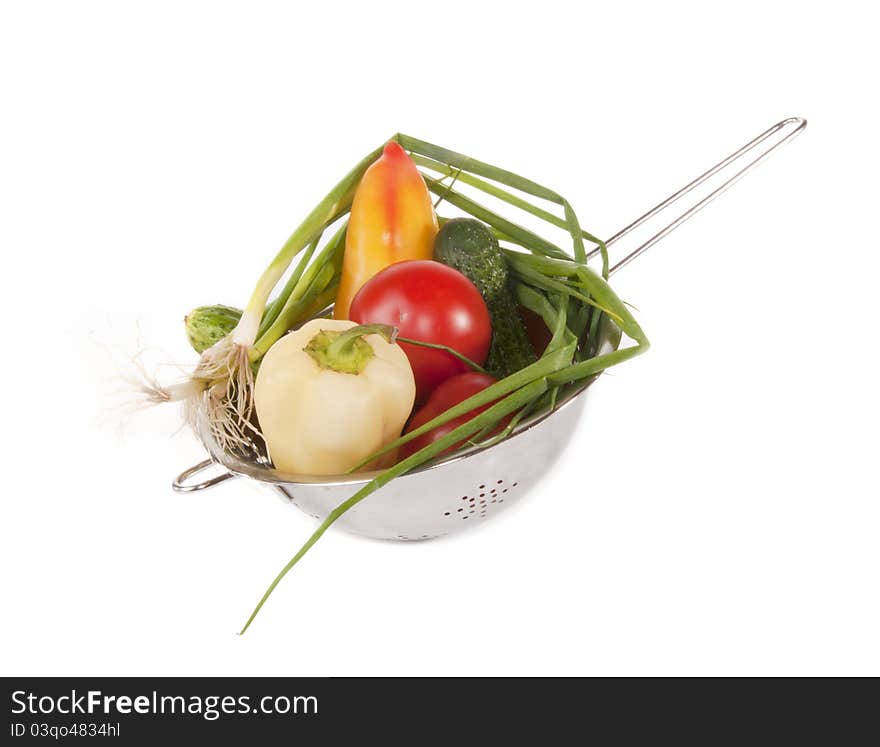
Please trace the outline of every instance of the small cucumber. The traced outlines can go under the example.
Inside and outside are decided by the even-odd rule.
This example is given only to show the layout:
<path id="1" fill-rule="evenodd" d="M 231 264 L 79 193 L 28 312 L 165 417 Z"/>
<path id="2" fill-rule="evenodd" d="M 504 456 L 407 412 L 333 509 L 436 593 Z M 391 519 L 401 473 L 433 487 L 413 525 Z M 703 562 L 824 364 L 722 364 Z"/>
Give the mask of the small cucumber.
<path id="1" fill-rule="evenodd" d="M 535 361 L 535 355 L 518 310 L 516 301 L 510 288 L 508 266 L 495 237 L 485 225 L 475 219 L 456 218 L 447 221 L 437 234 L 434 246 L 435 259 L 461 272 L 471 280 L 481 293 L 490 313 L 493 331 L 492 341 L 485 367 L 488 372 L 498 378 L 503 378 L 521 369 Z"/>
<path id="2" fill-rule="evenodd" d="M 199 355 L 233 331 L 242 315 L 242 311 L 236 308 L 222 305 L 199 306 L 185 316 L 185 331 L 190 344 Z"/>

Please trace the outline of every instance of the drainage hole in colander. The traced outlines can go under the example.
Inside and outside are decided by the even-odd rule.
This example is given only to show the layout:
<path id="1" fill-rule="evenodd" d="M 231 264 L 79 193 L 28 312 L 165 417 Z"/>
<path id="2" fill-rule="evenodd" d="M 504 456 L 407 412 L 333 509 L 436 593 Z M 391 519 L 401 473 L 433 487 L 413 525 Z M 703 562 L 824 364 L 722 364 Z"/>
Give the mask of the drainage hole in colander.
<path id="1" fill-rule="evenodd" d="M 501 487 L 499 493 L 499 488 L 491 488 L 488 495 L 484 492 L 480 492 L 478 496 L 474 498 L 467 495 L 462 496 L 461 500 L 465 502 L 465 506 L 456 509 L 456 513 L 461 513 L 463 520 L 468 518 L 470 515 L 478 513 L 480 518 L 486 518 L 488 515 L 489 504 L 501 504 L 505 500 L 500 496 L 507 493 L 509 489 L 519 486 L 517 481 L 510 484 L 510 488 Z M 504 485 L 504 479 L 497 479 L 494 484 L 500 486 Z M 483 491 L 487 489 L 487 484 L 481 484 L 478 489 Z M 443 515 L 448 517 L 453 513 L 447 510 Z M 477 506 L 477 497 L 479 498 L 479 506 Z"/>

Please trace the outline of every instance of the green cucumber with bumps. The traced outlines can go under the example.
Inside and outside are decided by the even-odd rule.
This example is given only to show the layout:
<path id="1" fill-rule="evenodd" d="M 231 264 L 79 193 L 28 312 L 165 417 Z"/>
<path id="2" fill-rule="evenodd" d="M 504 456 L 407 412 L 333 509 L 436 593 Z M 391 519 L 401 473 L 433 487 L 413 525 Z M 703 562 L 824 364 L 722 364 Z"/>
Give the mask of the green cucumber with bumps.
<path id="1" fill-rule="evenodd" d="M 201 306 L 194 309 L 185 317 L 185 331 L 190 344 L 199 355 L 233 331 L 241 317 L 242 311 L 236 308 L 217 304 L 219 305 Z"/>
<path id="2" fill-rule="evenodd" d="M 490 374 L 500 379 L 524 368 L 537 359 L 530 343 L 513 294 L 510 287 L 509 270 L 496 238 L 486 225 L 474 219 L 456 218 L 446 221 L 438 233 L 434 245 L 435 259 L 459 271 L 471 280 L 482 295 L 490 314 L 493 332 L 490 350 L 484 366 Z"/>

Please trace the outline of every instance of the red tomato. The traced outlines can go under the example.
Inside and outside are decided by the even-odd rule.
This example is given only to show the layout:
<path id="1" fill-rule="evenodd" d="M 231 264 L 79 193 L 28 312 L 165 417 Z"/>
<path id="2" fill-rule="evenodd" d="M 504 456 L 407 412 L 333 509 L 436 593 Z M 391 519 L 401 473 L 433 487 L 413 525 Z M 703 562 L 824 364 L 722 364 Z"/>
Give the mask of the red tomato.
<path id="1" fill-rule="evenodd" d="M 450 347 L 480 365 L 486 360 L 491 340 L 491 325 L 489 313 L 480 293 L 470 280 L 455 269 L 432 260 L 409 260 L 390 265 L 372 277 L 356 294 L 350 308 L 349 318 L 359 324 L 380 323 L 397 326 L 400 336 Z M 401 343 L 412 367 L 416 385 L 416 403 L 423 403 L 438 385 L 452 376 L 471 370 L 466 364 L 445 351 Z"/>
<path id="2" fill-rule="evenodd" d="M 414 414 L 404 432 L 408 433 L 423 425 L 442 413 L 495 383 L 496 379 L 489 375 L 471 371 L 467 373 L 456 375 L 446 380 L 436 388 L 424 406 Z M 422 435 L 403 445 L 400 450 L 400 459 L 405 458 L 437 440 L 478 415 L 490 407 L 495 402 L 490 402 L 450 421 Z M 445 454 L 458 449 L 465 443 L 466 439 L 441 452 Z M 497 432 L 504 428 L 509 420 L 509 416 L 498 425 Z"/>

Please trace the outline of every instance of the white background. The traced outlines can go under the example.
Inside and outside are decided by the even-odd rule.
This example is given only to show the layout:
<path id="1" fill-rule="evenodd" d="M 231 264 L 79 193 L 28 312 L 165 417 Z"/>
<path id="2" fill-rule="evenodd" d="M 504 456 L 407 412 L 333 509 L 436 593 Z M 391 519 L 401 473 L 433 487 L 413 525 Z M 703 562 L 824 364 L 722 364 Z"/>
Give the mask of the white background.
<path id="1" fill-rule="evenodd" d="M 5 430 L 2 486 L 0 660 L 3 674 L 341 675 L 350 674 L 880 674 L 877 449 L 877 52 L 866 3 L 779 3 L 695 4 L 545 3 L 286 3 L 4 3 L 0 12 L 0 279 L 7 337 L 2 377 Z M 586 228 L 606 236 L 770 124 L 793 114 L 810 119 L 806 134 L 614 279 L 617 290 L 636 307 L 654 348 L 601 380 L 570 450 L 541 487 L 508 513 L 458 538 L 411 544 L 376 543 L 331 532 L 282 584 L 246 637 L 235 634 L 267 583 L 311 531 L 314 522 L 257 486 L 236 482 L 193 497 L 172 494 L 169 480 L 203 455 L 173 410 L 127 415 L 124 356 L 149 346 L 148 360 L 193 363 L 182 335 L 181 316 L 201 302 L 243 303 L 261 269 L 306 212 L 357 159 L 398 129 L 504 165 L 568 195 Z"/>

